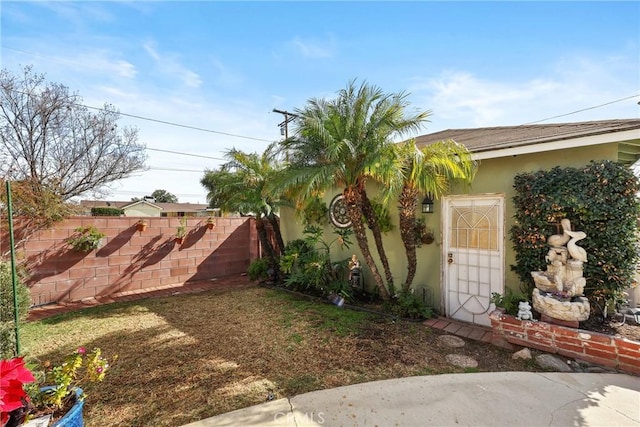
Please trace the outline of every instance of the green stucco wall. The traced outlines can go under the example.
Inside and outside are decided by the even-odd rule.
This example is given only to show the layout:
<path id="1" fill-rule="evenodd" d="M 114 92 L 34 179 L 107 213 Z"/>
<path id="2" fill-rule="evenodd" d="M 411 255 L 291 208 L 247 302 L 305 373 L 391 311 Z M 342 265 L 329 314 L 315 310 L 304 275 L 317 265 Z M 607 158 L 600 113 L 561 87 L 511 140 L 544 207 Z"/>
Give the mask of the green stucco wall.
<path id="1" fill-rule="evenodd" d="M 580 167 L 588 164 L 590 160 L 617 160 L 617 144 L 605 144 L 593 146 L 482 160 L 475 179 L 470 188 L 464 189 L 453 189 L 451 194 L 467 194 L 471 195 L 490 194 L 499 194 L 505 196 L 505 226 L 504 231 L 505 267 L 505 285 L 516 290 L 519 286 L 519 281 L 509 266 L 515 263 L 515 255 L 509 235 L 509 230 L 513 224 L 514 210 L 512 200 L 514 195 L 513 178 L 518 173 L 550 169 L 556 166 L 565 167 Z M 418 266 L 413 286 L 417 295 L 423 297 L 429 305 L 441 309 L 442 270 L 441 265 L 444 259 L 441 249 L 441 235 L 442 211 L 440 202 L 436 201 L 434 214 L 417 214 L 424 216 L 427 227 L 431 227 L 436 233 L 436 243 L 417 248 Z M 406 276 L 406 257 L 398 229 L 398 217 L 396 203 L 392 203 L 390 210 L 395 229 L 385 236 L 384 244 L 396 285 L 400 287 Z M 281 225 L 285 242 L 301 237 L 303 226 L 291 209 L 283 209 Z M 375 287 L 364 263 L 356 241 L 352 238 L 353 244 L 349 250 L 333 251 L 336 260 L 349 257 L 353 252 L 359 257 L 365 269 L 365 280 L 369 289 Z M 333 197 L 341 192 L 340 188 L 325 194 L 324 199 L 328 206 Z M 369 246 L 374 257 L 378 260 L 374 240 L 369 232 Z M 330 226 L 325 226 L 325 241 L 331 241 L 334 237 Z M 371 186 L 369 195 L 372 199 L 377 191 Z M 382 274 L 382 266 L 378 261 L 378 266 Z"/>

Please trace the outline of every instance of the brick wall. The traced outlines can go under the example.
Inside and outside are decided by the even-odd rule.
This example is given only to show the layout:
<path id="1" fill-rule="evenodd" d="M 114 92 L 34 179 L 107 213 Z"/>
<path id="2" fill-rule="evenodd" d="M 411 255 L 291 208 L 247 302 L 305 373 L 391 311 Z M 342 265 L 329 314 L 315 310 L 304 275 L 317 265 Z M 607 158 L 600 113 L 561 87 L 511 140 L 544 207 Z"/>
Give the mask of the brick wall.
<path id="1" fill-rule="evenodd" d="M 505 314 L 500 311 L 495 311 L 490 314 L 492 326 L 494 344 L 509 347 L 508 343 L 521 346 L 538 349 L 549 353 L 553 353 L 603 366 L 614 368 L 630 373 L 640 375 L 640 342 L 595 332 L 551 324 L 539 321 L 522 321 L 513 316 Z"/>
<path id="2" fill-rule="evenodd" d="M 216 224 L 212 230 L 207 229 L 206 218 L 187 218 L 187 236 L 181 245 L 173 240 L 180 218 L 145 218 L 149 227 L 143 231 L 137 231 L 136 224 L 140 217 L 84 217 L 71 218 L 48 229 L 37 231 L 27 239 L 23 239 L 29 232 L 28 223 L 15 219 L 14 233 L 16 245 L 16 255 L 19 262 L 27 267 L 30 276 L 26 284 L 30 287 L 34 306 L 53 302 L 76 301 L 89 297 L 104 296 L 123 291 L 153 288 L 158 286 L 223 277 L 245 272 L 251 261 L 258 257 L 259 245 L 253 219 L 247 218 L 215 218 Z M 77 253 L 66 241 L 77 227 L 93 225 L 106 236 L 101 247 L 88 253 Z M 9 251 L 8 234 L 3 226 L 0 251 L 5 254 Z"/>

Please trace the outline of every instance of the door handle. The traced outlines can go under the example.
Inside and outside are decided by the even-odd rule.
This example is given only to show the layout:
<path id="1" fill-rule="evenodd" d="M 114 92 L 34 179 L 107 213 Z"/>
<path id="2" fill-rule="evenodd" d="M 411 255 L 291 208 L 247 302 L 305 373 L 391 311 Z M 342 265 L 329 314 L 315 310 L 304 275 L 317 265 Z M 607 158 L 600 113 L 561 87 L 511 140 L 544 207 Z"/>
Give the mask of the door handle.
<path id="1" fill-rule="evenodd" d="M 453 258 L 453 254 L 452 253 L 448 253 L 447 258 L 447 262 L 448 264 L 452 264 L 454 262 Z"/>

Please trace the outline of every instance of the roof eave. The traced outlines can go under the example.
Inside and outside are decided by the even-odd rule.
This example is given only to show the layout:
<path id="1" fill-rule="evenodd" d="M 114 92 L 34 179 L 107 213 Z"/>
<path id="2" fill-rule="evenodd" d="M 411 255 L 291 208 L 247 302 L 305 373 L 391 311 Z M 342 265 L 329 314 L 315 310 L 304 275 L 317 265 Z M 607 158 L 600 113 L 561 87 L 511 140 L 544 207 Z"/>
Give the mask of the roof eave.
<path id="1" fill-rule="evenodd" d="M 472 158 L 476 160 L 490 159 L 495 158 L 537 153 L 572 148 L 610 143 L 636 140 L 640 139 L 640 129 L 633 129 L 622 131 L 581 137 L 547 142 L 532 142 L 530 144 L 504 148 L 476 150 L 472 151 Z"/>

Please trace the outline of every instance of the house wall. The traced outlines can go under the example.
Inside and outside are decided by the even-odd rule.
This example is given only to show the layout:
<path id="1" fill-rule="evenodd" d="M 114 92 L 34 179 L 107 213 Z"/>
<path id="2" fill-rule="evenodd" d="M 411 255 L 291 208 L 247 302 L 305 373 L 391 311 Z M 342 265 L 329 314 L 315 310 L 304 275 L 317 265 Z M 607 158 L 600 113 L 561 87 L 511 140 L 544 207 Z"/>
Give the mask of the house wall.
<path id="1" fill-rule="evenodd" d="M 140 216 L 149 217 L 161 217 L 161 210 L 156 207 L 150 205 L 145 203 L 140 203 L 124 209 L 124 213 L 126 217 L 142 217 Z"/>
<path id="2" fill-rule="evenodd" d="M 454 188 L 449 194 L 502 194 L 505 198 L 505 231 L 504 235 L 505 261 L 505 285 L 516 290 L 519 286 L 519 279 L 510 269 L 510 265 L 515 264 L 515 255 L 508 232 L 513 223 L 514 210 L 512 199 L 515 194 L 513 187 L 513 180 L 516 174 L 550 169 L 556 166 L 565 167 L 580 167 L 586 165 L 591 159 L 606 160 L 617 160 L 617 144 L 605 144 L 579 148 L 575 148 L 532 154 L 482 160 L 475 178 L 470 188 Z M 436 238 L 435 243 L 417 248 L 418 264 L 413 286 L 417 295 L 430 305 L 441 309 L 442 269 L 442 237 L 441 224 L 442 206 L 439 200 L 434 203 L 435 214 L 416 213 L 425 219 L 426 226 L 435 230 Z M 384 244 L 396 286 L 401 285 L 406 277 L 406 256 L 398 228 L 398 213 L 393 202 L 390 208 L 391 219 L 395 227 L 393 231 L 384 236 Z M 295 217 L 293 209 L 282 209 L 281 228 L 285 242 L 301 237 L 303 228 L 300 220 Z M 351 238 L 353 244 L 350 249 L 340 250 L 333 248 L 334 260 L 346 258 L 355 253 L 365 265 L 355 238 Z M 369 246 L 381 272 L 382 266 L 379 261 L 371 233 L 367 231 Z M 326 193 L 324 199 L 328 206 L 333 197 L 340 193 L 341 189 L 334 189 Z M 369 289 L 373 289 L 373 279 L 365 266 L 365 283 Z M 328 243 L 335 237 L 331 232 L 331 226 L 325 226 L 325 239 Z M 367 189 L 370 195 L 376 195 L 376 188 L 372 185 Z"/>
<path id="3" fill-rule="evenodd" d="M 45 230 L 37 231 L 27 239 L 22 238 L 30 232 L 26 222 L 15 219 L 15 229 L 16 255 L 19 262 L 26 266 L 30 276 L 26 283 L 30 289 L 34 306 L 54 302 L 76 301 L 86 298 L 111 295 L 119 292 L 153 288 L 159 286 L 209 279 L 244 273 L 252 260 L 257 259 L 259 245 L 254 222 L 252 218 L 215 218 L 215 227 L 209 231 L 206 224 L 207 218 L 187 219 L 187 237 L 181 246 L 173 239 L 179 223 L 179 218 L 144 218 L 149 224 L 145 231 L 138 231 L 136 225 L 140 217 L 74 217 Z M 87 253 L 76 252 L 66 241 L 77 227 L 92 225 L 106 235 L 101 248 Z M 3 227 L 0 243 L 0 251 L 5 254 L 9 251 L 8 235 Z"/>

